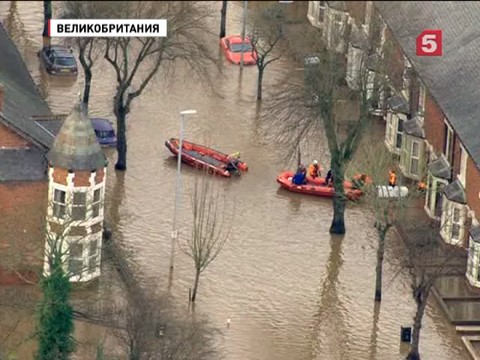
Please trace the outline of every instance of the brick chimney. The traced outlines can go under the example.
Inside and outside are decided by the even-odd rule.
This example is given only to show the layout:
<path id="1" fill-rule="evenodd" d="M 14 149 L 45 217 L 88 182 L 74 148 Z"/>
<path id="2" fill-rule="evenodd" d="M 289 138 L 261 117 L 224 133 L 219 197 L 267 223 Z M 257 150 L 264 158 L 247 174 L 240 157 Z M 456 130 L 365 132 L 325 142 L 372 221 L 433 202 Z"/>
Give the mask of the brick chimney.
<path id="1" fill-rule="evenodd" d="M 3 84 L 0 83 L 0 112 L 3 112 L 4 100 L 4 93 L 5 93 Z"/>

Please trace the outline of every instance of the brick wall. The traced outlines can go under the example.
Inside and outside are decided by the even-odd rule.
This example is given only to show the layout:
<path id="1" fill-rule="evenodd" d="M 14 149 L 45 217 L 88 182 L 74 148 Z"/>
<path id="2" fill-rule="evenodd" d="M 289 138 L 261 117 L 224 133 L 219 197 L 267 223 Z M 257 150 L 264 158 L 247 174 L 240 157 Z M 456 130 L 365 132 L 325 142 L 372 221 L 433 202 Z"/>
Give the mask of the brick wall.
<path id="1" fill-rule="evenodd" d="M 31 274 L 31 271 L 38 271 L 42 265 L 43 259 L 45 220 L 47 204 L 48 182 L 18 182 L 0 183 L 0 221 L 0 285 L 3 279 L 6 283 L 13 283 L 12 270 L 25 274 Z"/>
<path id="2" fill-rule="evenodd" d="M 437 155 L 441 154 L 443 150 L 445 138 L 444 120 L 444 116 L 442 111 L 435 101 L 430 95 L 427 88 L 426 94 L 425 107 L 424 128 L 427 141 L 432 145 L 434 150 Z"/>
<path id="3" fill-rule="evenodd" d="M 0 124 L 0 148 L 4 147 L 11 148 L 22 148 L 30 146 L 29 142 L 14 132 L 6 126 L 4 124 Z"/>
<path id="4" fill-rule="evenodd" d="M 477 220 L 480 220 L 480 197 L 479 199 L 480 191 L 480 170 L 476 166 L 470 157 L 468 157 L 467 165 L 466 180 L 466 184 L 467 202 L 471 210 L 475 211 L 475 213 Z"/>

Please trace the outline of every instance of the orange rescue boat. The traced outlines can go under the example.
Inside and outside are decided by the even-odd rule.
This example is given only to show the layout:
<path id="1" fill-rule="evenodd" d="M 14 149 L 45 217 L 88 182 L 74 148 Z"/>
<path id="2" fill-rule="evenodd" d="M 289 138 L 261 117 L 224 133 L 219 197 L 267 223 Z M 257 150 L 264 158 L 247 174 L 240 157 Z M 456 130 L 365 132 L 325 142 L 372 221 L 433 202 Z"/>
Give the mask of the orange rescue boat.
<path id="1" fill-rule="evenodd" d="M 211 172 L 226 177 L 231 177 L 232 173 L 226 169 L 229 162 L 228 155 L 213 149 L 187 141 L 182 140 L 182 162 L 186 163 L 194 167 L 206 169 Z M 179 150 L 179 140 L 175 138 L 171 138 L 165 142 L 166 147 L 176 156 L 178 156 Z M 239 171 L 248 171 L 248 165 L 239 159 L 236 166 Z"/>
<path id="2" fill-rule="evenodd" d="M 334 187 L 326 185 L 325 178 L 321 177 L 313 178 L 306 176 L 307 184 L 303 185 L 296 185 L 291 182 L 295 172 L 288 171 L 284 171 L 277 177 L 277 181 L 280 185 L 282 187 L 290 191 L 300 193 L 311 195 L 327 197 L 333 197 L 335 193 Z M 362 190 L 354 188 L 352 182 L 348 181 L 344 181 L 344 188 L 347 198 L 351 200 L 358 200 L 363 194 Z M 356 175 L 355 178 L 360 178 L 361 175 Z M 369 180 L 367 177 L 367 183 Z"/>

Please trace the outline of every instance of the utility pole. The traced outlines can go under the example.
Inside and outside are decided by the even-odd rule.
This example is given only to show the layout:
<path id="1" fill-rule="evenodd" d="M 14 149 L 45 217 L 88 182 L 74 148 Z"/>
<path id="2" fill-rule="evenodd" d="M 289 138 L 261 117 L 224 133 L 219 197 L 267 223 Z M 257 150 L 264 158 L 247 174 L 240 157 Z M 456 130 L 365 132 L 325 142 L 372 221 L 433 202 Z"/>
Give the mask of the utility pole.
<path id="1" fill-rule="evenodd" d="M 246 0 L 243 1 L 244 5 L 243 12 L 243 16 L 242 35 L 241 33 L 242 40 L 241 57 L 241 61 L 240 66 L 241 64 L 241 68 L 243 71 L 244 63 L 244 51 L 245 33 L 246 29 L 247 15 L 248 1 Z"/>

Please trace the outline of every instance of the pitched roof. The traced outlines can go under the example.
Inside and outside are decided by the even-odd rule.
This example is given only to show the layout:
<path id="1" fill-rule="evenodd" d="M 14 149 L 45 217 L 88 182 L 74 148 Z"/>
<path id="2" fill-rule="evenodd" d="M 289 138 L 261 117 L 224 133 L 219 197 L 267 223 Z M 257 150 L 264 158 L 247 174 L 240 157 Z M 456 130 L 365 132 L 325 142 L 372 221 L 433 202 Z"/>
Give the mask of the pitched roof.
<path id="1" fill-rule="evenodd" d="M 42 129 L 35 124 L 31 119 L 31 115 L 50 115 L 52 114 L 46 102 L 40 94 L 23 60 L 16 47 L 9 37 L 1 22 L 0 25 L 0 81 L 4 86 L 4 106 L 2 115 L 0 115 L 0 121 L 4 122 L 10 127 L 32 141 L 47 148 L 53 143 L 53 139 Z"/>
<path id="2" fill-rule="evenodd" d="M 44 152 L 34 147 L 27 149 L 0 149 L 0 181 L 26 181 L 45 180 L 47 177 L 47 165 Z"/>
<path id="3" fill-rule="evenodd" d="M 79 102 L 73 109 L 63 122 L 61 129 L 56 137 L 51 150 L 47 153 L 47 158 L 51 165 L 67 169 L 78 170 L 94 170 L 105 166 L 107 160 L 99 144 L 90 120 L 88 116 L 88 112 L 86 107 L 83 103 Z"/>
<path id="4" fill-rule="evenodd" d="M 477 2 L 461 1 L 374 1 L 376 7 L 400 44 L 415 70 L 442 110 L 474 162 L 480 169 L 480 138 L 478 134 L 480 130 L 480 89 L 478 85 L 480 81 L 480 30 L 478 25 L 480 21 L 480 8 Z M 443 33 L 443 56 L 421 57 L 416 56 L 416 37 L 426 29 L 441 29 Z"/>

